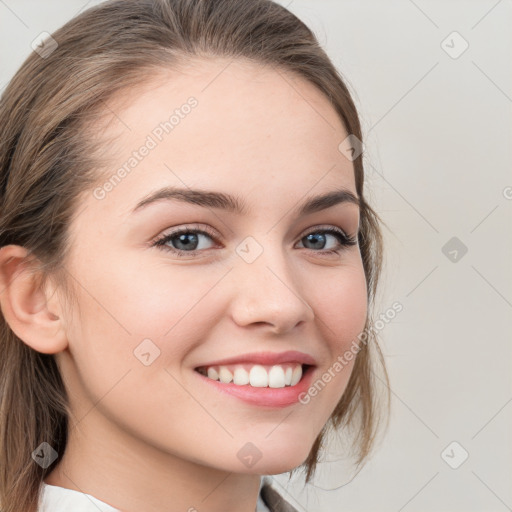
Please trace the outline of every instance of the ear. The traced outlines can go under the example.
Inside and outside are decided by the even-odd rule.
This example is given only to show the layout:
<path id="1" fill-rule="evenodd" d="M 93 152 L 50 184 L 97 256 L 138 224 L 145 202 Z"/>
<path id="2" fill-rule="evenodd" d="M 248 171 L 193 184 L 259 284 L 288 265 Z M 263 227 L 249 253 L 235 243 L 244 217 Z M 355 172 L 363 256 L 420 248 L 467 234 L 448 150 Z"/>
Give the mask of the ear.
<path id="1" fill-rule="evenodd" d="M 68 344 L 63 322 L 62 311 L 55 289 L 47 285 L 44 290 L 40 285 L 41 274 L 35 271 L 34 260 L 30 258 L 29 251 L 22 246 L 14 245 L 8 245 L 0 248 L 0 304 L 3 316 L 11 329 L 22 341 L 36 351 L 49 354 L 60 352 L 66 348 Z"/>

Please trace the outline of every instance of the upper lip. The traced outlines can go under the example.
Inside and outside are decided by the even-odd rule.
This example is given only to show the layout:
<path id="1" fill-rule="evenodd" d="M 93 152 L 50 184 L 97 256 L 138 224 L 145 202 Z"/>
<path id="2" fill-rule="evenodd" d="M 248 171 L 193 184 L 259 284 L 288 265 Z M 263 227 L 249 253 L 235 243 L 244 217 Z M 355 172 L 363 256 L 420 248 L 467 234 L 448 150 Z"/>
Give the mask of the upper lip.
<path id="1" fill-rule="evenodd" d="M 284 363 L 291 363 L 296 362 L 309 365 L 316 365 L 315 359 L 311 356 L 305 353 L 298 351 L 287 351 L 283 352 L 260 352 L 248 353 L 237 356 L 209 362 L 198 366 L 197 368 L 208 366 L 216 366 L 240 363 L 252 363 L 264 365 L 274 365 Z"/>

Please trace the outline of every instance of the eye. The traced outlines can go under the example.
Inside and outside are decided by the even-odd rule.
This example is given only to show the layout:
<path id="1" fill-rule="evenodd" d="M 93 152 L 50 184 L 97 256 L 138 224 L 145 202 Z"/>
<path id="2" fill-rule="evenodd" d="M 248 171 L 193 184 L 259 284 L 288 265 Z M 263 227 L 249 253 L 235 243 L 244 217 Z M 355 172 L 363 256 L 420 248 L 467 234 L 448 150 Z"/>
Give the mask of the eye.
<path id="1" fill-rule="evenodd" d="M 338 228 L 330 226 L 324 229 L 318 227 L 304 236 L 301 240 L 306 240 L 306 243 L 311 243 L 314 245 L 313 250 L 318 249 L 322 249 L 320 252 L 324 254 L 338 254 L 340 251 L 349 246 L 357 245 L 357 239 L 356 235 L 351 237 L 345 234 L 345 232 Z M 328 236 L 334 237 L 336 241 L 333 248 L 330 248 L 318 247 L 318 245 L 324 245 L 328 239 Z"/>
<path id="2" fill-rule="evenodd" d="M 177 254 L 178 256 L 195 255 L 200 249 L 204 249 L 206 247 L 197 247 L 200 245 L 199 241 L 201 237 L 211 238 L 215 240 L 215 235 L 207 229 L 202 230 L 189 228 L 183 228 L 165 235 L 155 241 L 152 245 Z M 173 246 L 168 246 L 169 242 Z"/>
<path id="3" fill-rule="evenodd" d="M 155 240 L 151 245 L 173 253 L 179 257 L 194 256 L 208 248 L 201 245 L 200 241 L 202 237 L 216 241 L 216 235 L 208 228 L 200 229 L 196 229 L 189 227 L 185 227 L 171 232 Z M 327 255 L 332 254 L 338 254 L 340 251 L 349 246 L 358 245 L 357 236 L 350 237 L 337 227 L 330 226 L 325 228 L 321 227 L 317 227 L 302 237 L 300 241 L 305 240 L 306 244 L 313 244 L 312 248 L 304 247 L 307 249 L 314 252 Z M 324 246 L 328 241 L 330 237 L 335 238 L 334 247 L 326 248 Z"/>

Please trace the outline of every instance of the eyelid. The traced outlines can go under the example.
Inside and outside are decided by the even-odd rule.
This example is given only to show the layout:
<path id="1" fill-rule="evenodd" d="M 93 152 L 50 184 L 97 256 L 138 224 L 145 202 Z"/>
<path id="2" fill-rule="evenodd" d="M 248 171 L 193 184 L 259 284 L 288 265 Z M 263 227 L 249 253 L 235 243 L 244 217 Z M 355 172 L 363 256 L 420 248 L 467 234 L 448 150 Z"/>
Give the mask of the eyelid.
<path id="1" fill-rule="evenodd" d="M 158 242 L 162 241 L 171 236 L 176 236 L 183 232 L 197 232 L 204 233 L 216 241 L 218 240 L 219 236 L 213 229 L 206 225 L 197 224 L 185 224 L 175 228 L 171 228 L 170 232 L 165 232 L 158 236 L 153 239 L 150 243 L 151 246 L 158 244 Z"/>
<path id="2" fill-rule="evenodd" d="M 318 232 L 316 231 L 330 230 L 335 229 L 333 230 L 338 231 L 346 237 L 349 238 L 356 238 L 358 234 L 358 230 L 352 235 L 348 234 L 347 230 L 335 225 L 331 224 L 325 224 L 323 225 L 316 225 L 312 227 L 307 229 L 302 237 L 306 236 L 311 233 Z"/>
<path id="3" fill-rule="evenodd" d="M 207 225 L 196 224 L 185 224 L 175 228 L 168 233 L 164 233 L 154 239 L 150 243 L 150 247 L 160 247 L 173 253 L 180 254 L 189 254 L 192 256 L 206 252 L 206 249 L 201 249 L 185 251 L 165 246 L 169 239 L 184 233 L 190 233 L 203 234 L 210 238 L 216 243 L 218 243 L 220 236 L 211 228 Z M 327 233 L 336 238 L 339 247 L 336 249 L 322 250 L 316 251 L 311 249 L 314 253 L 322 254 L 337 253 L 351 246 L 358 246 L 359 226 L 354 235 L 347 234 L 347 230 L 331 224 L 325 224 L 323 225 L 316 225 L 312 226 L 302 233 L 298 240 L 301 244 L 303 239 L 311 234 L 321 232 Z"/>
<path id="4" fill-rule="evenodd" d="M 151 240 L 151 244 L 156 242 L 169 236 L 175 236 L 183 232 L 194 231 L 203 232 L 215 240 L 217 240 L 220 236 L 218 233 L 207 225 L 203 225 L 198 223 L 194 223 L 190 224 L 184 224 L 170 230 L 169 232 L 165 232 Z M 348 238 L 357 238 L 359 234 L 359 225 L 354 234 L 350 235 L 346 230 L 338 226 L 331 224 L 319 224 L 306 229 L 300 237 L 301 238 L 317 231 L 333 229 L 338 230 L 345 236 Z"/>

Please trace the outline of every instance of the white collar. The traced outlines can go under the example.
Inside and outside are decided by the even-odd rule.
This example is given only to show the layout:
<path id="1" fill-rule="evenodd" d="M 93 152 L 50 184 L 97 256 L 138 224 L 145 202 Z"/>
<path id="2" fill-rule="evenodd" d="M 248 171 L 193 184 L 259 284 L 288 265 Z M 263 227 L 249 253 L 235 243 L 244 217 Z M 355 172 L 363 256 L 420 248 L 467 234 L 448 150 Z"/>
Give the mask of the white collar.
<path id="1" fill-rule="evenodd" d="M 78 491 L 52 485 L 43 482 L 41 488 L 41 494 L 38 508 L 38 512 L 65 512 L 71 510 L 74 512 L 120 512 L 120 511 L 92 496 Z"/>
<path id="2" fill-rule="evenodd" d="M 66 512 L 70 510 L 74 512 L 120 512 L 119 510 L 91 495 L 74 490 L 52 485 L 42 482 L 40 499 L 38 508 L 38 512 Z M 266 506 L 259 492 L 258 497 L 256 512 L 273 512 Z M 269 480 L 262 477 L 260 483 L 260 492 L 263 485 L 269 483 Z"/>

